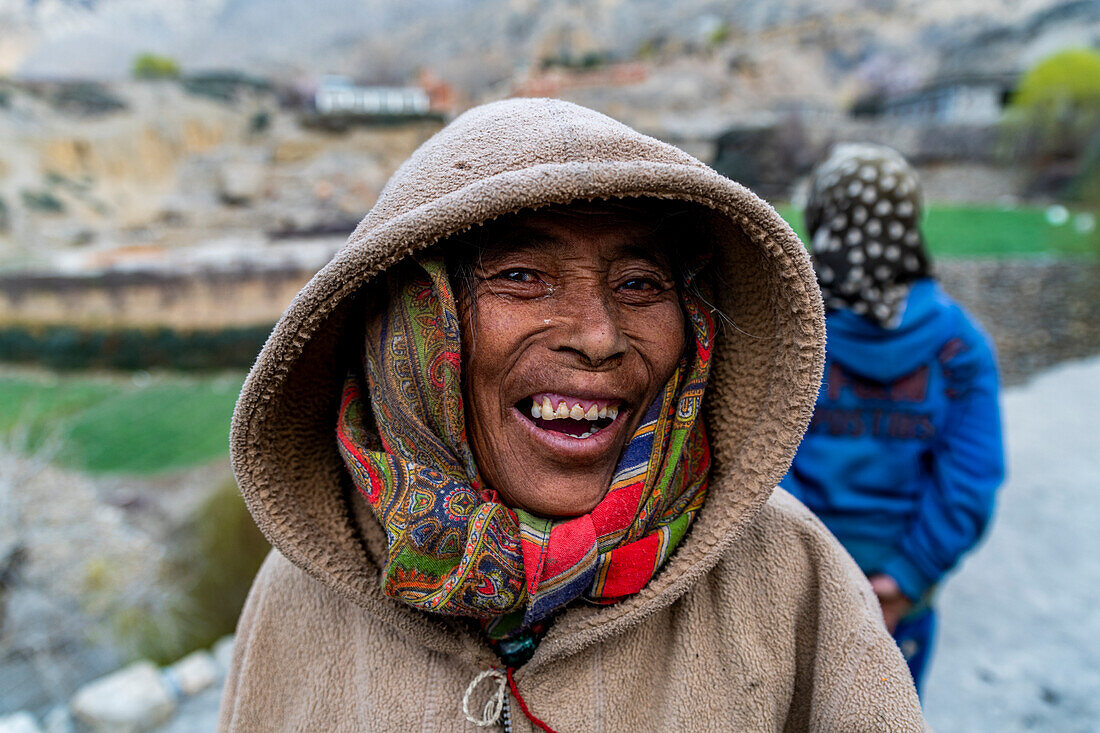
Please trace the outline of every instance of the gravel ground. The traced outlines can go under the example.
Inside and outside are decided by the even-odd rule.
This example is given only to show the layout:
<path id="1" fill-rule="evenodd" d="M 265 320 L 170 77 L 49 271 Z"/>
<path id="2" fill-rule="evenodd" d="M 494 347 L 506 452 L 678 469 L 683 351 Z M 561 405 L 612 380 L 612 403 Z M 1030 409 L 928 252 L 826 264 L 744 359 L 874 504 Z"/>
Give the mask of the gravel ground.
<path id="1" fill-rule="evenodd" d="M 1010 475 L 1000 494 L 998 510 L 985 542 L 946 584 L 940 598 L 941 634 L 927 684 L 925 705 L 927 717 L 937 733 L 969 731 L 1055 731 L 1069 733 L 1100 730 L 1100 528 L 1100 356 L 1058 366 L 1003 397 Z"/>

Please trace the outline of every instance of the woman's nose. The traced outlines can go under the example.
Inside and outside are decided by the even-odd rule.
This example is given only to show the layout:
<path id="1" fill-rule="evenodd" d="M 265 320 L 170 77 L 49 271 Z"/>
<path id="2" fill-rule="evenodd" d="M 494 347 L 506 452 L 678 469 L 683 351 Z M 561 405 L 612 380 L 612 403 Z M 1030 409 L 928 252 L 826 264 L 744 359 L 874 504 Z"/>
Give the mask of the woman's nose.
<path id="1" fill-rule="evenodd" d="M 627 340 L 619 322 L 618 309 L 603 292 L 588 289 L 584 292 L 572 292 L 561 299 L 563 323 L 561 349 L 576 353 L 586 367 L 596 368 L 614 366 L 627 350 Z"/>

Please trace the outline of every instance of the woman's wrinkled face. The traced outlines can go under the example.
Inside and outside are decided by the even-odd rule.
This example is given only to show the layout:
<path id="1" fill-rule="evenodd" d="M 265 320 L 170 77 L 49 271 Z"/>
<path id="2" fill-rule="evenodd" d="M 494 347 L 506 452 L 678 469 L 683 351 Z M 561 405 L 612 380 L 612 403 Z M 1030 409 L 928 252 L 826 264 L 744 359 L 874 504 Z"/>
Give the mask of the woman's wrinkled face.
<path id="1" fill-rule="evenodd" d="M 461 299 L 466 378 L 465 393 L 469 440 L 484 480 L 499 493 L 506 504 L 545 516 L 570 516 L 589 512 L 605 495 L 621 453 L 647 409 L 676 368 L 684 348 L 684 321 L 670 262 L 650 227 L 619 216 L 591 213 L 580 216 L 538 211 L 521 213 L 506 224 L 474 265 L 473 291 Z"/>

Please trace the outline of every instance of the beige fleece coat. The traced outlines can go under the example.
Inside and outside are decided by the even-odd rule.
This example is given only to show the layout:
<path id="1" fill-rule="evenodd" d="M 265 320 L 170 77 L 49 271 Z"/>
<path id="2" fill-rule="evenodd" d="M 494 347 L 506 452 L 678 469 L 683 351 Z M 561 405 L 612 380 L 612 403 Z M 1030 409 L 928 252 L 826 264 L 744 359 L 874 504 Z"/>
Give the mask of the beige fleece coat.
<path id="1" fill-rule="evenodd" d="M 705 404 L 714 462 L 707 502 L 679 549 L 641 593 L 612 606 L 573 605 L 559 615 L 534 656 L 514 677 L 530 711 L 557 731 L 708 730 L 779 731 L 920 731 L 921 713 L 906 666 L 880 620 L 876 600 L 853 562 L 812 514 L 775 485 L 786 470 L 812 412 L 822 368 L 824 329 L 820 296 L 803 246 L 769 205 L 690 156 L 585 108 L 554 100 L 509 100 L 470 110 L 422 146 L 396 174 L 344 248 L 300 293 L 275 328 L 244 386 L 231 429 L 234 468 L 249 509 L 275 548 L 255 582 L 239 624 L 235 653 L 222 702 L 219 728 L 234 731 L 477 731 L 461 711 L 464 692 L 477 673 L 500 664 L 468 622 L 420 613 L 382 594 L 376 557 L 385 557 L 382 533 L 345 474 L 334 436 L 341 379 L 361 340 L 362 311 L 373 277 L 400 259 L 458 230 L 527 207 L 597 198 L 651 196 L 694 201 L 715 248 L 716 305 L 730 319 L 720 332 Z M 511 693 L 505 695 L 512 729 L 533 730 Z M 470 693 L 471 708 L 479 715 L 495 684 L 489 679 Z"/>

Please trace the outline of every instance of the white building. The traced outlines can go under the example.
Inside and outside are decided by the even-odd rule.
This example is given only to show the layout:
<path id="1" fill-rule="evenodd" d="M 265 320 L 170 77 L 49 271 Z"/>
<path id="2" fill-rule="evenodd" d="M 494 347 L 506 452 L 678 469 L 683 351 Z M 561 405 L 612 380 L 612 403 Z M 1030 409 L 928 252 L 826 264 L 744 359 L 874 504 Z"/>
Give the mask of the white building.
<path id="1" fill-rule="evenodd" d="M 879 115 L 910 120 L 921 119 L 952 123 L 991 124 L 999 120 L 1010 95 L 1015 78 L 1007 76 L 959 77 L 936 80 L 920 89 L 886 98 L 880 102 Z"/>
<path id="2" fill-rule="evenodd" d="M 358 86 L 346 77 L 328 76 L 322 78 L 314 97 L 316 111 L 323 115 L 356 115 L 389 116 L 421 115 L 429 113 L 430 103 L 428 94 L 420 87 Z"/>

